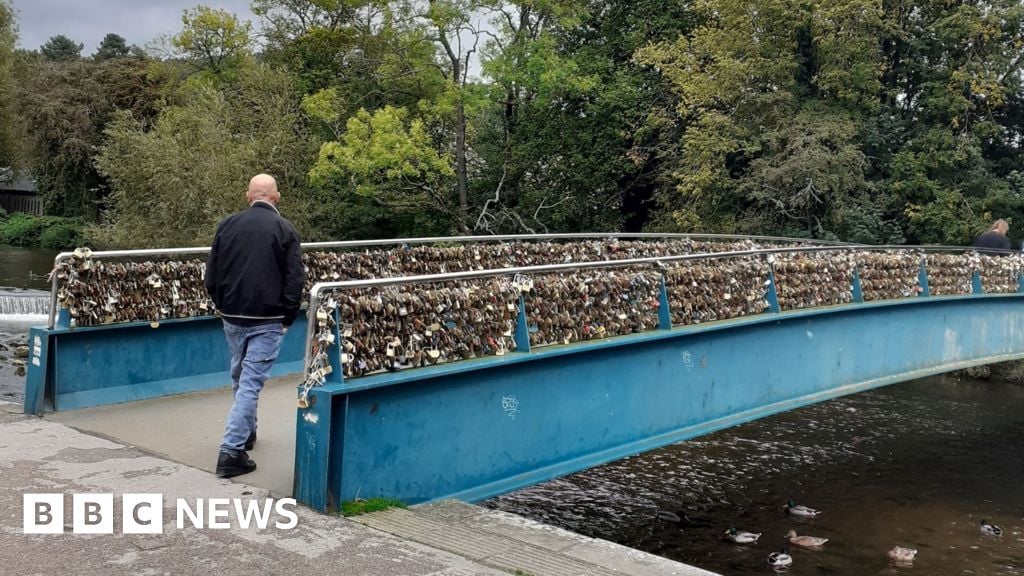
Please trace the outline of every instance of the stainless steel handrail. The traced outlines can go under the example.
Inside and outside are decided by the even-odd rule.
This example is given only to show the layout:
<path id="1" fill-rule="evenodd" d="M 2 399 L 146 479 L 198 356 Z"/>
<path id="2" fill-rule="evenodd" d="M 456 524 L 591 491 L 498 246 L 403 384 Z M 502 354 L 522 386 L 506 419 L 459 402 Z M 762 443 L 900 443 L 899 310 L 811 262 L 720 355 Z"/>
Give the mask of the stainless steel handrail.
<path id="1" fill-rule="evenodd" d="M 429 237 L 319 242 L 302 243 L 303 251 L 330 248 L 353 248 L 375 246 L 413 244 L 526 241 L 585 239 L 717 239 L 721 240 L 738 239 L 757 241 L 798 242 L 811 242 L 824 245 L 844 245 L 839 242 L 768 236 L 760 236 L 715 234 L 664 233 L 566 233 Z M 114 250 L 90 252 L 90 258 L 121 258 L 143 256 L 168 256 L 202 254 L 209 253 L 210 247 L 192 247 L 186 248 Z M 57 297 L 59 289 L 59 280 L 55 274 L 51 279 L 50 302 L 48 320 L 48 329 L 54 328 L 57 309 Z M 54 270 L 65 260 L 74 256 L 76 252 L 61 252 L 54 258 Z"/>
<path id="2" fill-rule="evenodd" d="M 310 318 L 307 324 L 303 375 L 307 378 L 311 357 L 311 346 L 315 331 L 315 315 L 319 305 L 321 291 L 331 289 L 349 289 L 422 283 L 432 283 L 456 280 L 473 279 L 520 274 L 534 274 L 598 268 L 616 268 L 636 265 L 669 263 L 777 254 L 835 251 L 921 251 L 926 252 L 943 251 L 966 252 L 977 250 L 972 247 L 885 245 L 876 246 L 860 245 L 845 245 L 841 246 L 823 246 L 771 248 L 741 251 L 691 254 L 672 256 L 568 263 L 499 269 L 477 270 L 437 274 L 316 283 L 309 292 L 309 309 Z M 1020 253 L 1016 251 L 985 250 L 1009 254 Z"/>

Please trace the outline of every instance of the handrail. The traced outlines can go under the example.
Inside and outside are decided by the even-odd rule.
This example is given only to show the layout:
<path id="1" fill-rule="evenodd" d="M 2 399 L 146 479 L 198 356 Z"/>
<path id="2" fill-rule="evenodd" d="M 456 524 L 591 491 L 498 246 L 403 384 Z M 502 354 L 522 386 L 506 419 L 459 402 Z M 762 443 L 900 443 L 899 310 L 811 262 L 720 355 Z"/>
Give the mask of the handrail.
<path id="1" fill-rule="evenodd" d="M 722 240 L 735 239 L 758 241 L 799 242 L 811 242 L 824 245 L 844 245 L 845 243 L 821 240 L 766 236 L 689 233 L 612 233 L 561 233 L 463 236 L 402 238 L 344 241 L 310 242 L 301 244 L 303 251 L 330 248 L 352 248 L 372 246 L 415 244 L 524 241 L 583 239 L 718 239 Z M 143 256 L 159 256 L 204 254 L 209 252 L 210 247 L 190 247 L 184 248 L 118 250 L 90 252 L 90 258 L 117 258 Z M 48 329 L 54 328 L 57 310 L 57 299 L 59 288 L 59 280 L 54 273 L 51 281 Z M 55 256 L 53 269 L 56 270 L 63 261 L 74 256 L 76 252 L 61 252 Z"/>
<path id="2" fill-rule="evenodd" d="M 320 292 L 333 289 L 348 289 L 472 279 L 521 274 L 546 273 L 599 268 L 616 268 L 647 264 L 657 264 L 778 254 L 836 251 L 908 251 L 931 252 L 947 251 L 962 252 L 977 251 L 974 247 L 927 245 L 922 246 L 892 245 L 869 246 L 865 245 L 824 246 L 769 248 L 740 251 L 705 253 L 629 259 L 579 262 L 496 269 L 462 271 L 449 273 L 315 283 L 310 291 L 308 311 L 311 316 L 307 328 L 303 376 L 307 379 L 311 358 L 311 346 L 315 333 L 315 315 L 320 303 Z M 987 250 L 985 251 L 1009 254 L 1020 253 L 1012 250 Z"/>

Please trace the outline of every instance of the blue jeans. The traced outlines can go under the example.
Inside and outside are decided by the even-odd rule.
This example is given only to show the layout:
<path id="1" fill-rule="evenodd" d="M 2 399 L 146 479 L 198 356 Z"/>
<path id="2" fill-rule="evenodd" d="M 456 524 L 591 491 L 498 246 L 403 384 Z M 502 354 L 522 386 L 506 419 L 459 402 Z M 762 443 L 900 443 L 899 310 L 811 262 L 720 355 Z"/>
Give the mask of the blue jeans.
<path id="1" fill-rule="evenodd" d="M 244 445 L 249 436 L 256 428 L 256 416 L 259 393 L 270 376 L 271 368 L 278 355 L 284 333 L 281 324 L 268 324 L 250 327 L 236 326 L 224 320 L 223 327 L 231 354 L 231 372 L 234 400 L 226 420 L 225 432 L 220 449 L 224 451 L 244 451 Z"/>

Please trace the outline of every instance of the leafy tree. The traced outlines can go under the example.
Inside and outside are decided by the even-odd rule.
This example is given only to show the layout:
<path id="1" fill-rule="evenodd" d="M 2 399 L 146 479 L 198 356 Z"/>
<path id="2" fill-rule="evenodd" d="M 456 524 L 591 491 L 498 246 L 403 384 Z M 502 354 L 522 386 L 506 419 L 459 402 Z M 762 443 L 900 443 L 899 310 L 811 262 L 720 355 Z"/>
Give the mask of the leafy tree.
<path id="1" fill-rule="evenodd" d="M 14 57 L 14 47 L 16 43 L 17 33 L 13 8 L 10 3 L 5 0 L 0 0 L 0 167 L 10 167 L 19 165 L 19 138 L 17 130 L 19 124 L 13 110 L 12 95 L 14 87 L 13 77 Z"/>
<path id="2" fill-rule="evenodd" d="M 115 33 L 108 33 L 103 39 L 98 47 L 96 52 L 93 56 L 94 61 L 102 61 L 110 59 L 128 57 L 130 54 L 130 49 L 127 44 L 125 38 Z"/>
<path id="3" fill-rule="evenodd" d="M 58 35 L 50 38 L 46 43 L 41 46 L 41 52 L 46 59 L 53 61 L 67 61 L 80 59 L 84 44 L 76 43 L 65 35 Z"/>
<path id="4" fill-rule="evenodd" d="M 281 210 L 296 224 L 305 239 L 317 239 L 310 223 L 306 169 L 314 160 L 317 143 L 311 139 L 302 120 L 298 99 L 292 89 L 292 79 L 282 72 L 263 65 L 248 64 L 239 69 L 234 85 L 224 88 L 213 82 L 197 82 L 184 104 L 164 107 L 154 122 L 147 122 L 126 111 L 119 111 L 104 132 L 107 138 L 95 161 L 101 173 L 109 179 L 112 192 L 104 225 L 89 230 L 92 243 L 103 246 L 176 246 L 208 244 L 217 222 L 224 216 L 245 206 L 244 193 L 247 182 L 255 173 L 266 172 L 276 176 L 282 193 Z"/>
<path id="5" fill-rule="evenodd" d="M 252 41 L 251 34 L 252 30 L 251 23 L 247 21 L 241 22 L 235 15 L 223 10 L 200 5 L 193 9 L 183 11 L 182 19 L 183 29 L 171 38 L 171 44 L 197 67 L 217 75 L 236 70 L 250 52 Z"/>

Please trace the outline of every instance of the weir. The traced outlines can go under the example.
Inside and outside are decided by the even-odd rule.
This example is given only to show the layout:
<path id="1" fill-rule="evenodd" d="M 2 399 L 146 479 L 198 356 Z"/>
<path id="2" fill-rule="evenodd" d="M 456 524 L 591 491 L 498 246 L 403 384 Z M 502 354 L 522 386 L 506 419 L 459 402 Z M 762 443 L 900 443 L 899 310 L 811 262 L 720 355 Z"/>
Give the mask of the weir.
<path id="1" fill-rule="evenodd" d="M 933 268 L 930 253 L 964 249 L 836 246 L 759 249 L 733 252 L 548 265 L 318 284 L 311 289 L 308 333 L 291 330 L 278 367 L 281 372 L 306 370 L 295 415 L 294 496 L 314 508 L 328 511 L 346 500 L 379 496 L 417 503 L 452 497 L 474 501 L 605 462 L 818 401 L 943 371 L 1024 357 L 1024 315 L 1019 267 L 999 268 L 1007 278 L 996 278 L 992 262 L 972 256 L 935 256 Z M 575 270 L 608 275 L 641 267 L 663 277 L 653 288 L 651 328 L 638 333 L 553 345 L 535 346 L 543 302 L 527 290 L 520 296 L 509 332 L 516 351 L 391 372 L 361 374 L 352 363 L 384 352 L 345 352 L 350 328 L 348 291 L 382 290 L 387 298 L 448 282 L 467 283 L 505 277 L 521 290 L 521 278 L 570 277 Z M 226 349 L 217 319 L 197 318 L 146 323 L 78 328 L 33 329 L 26 411 L 61 410 L 226 385 Z M 766 271 L 756 291 L 764 306 L 738 306 L 738 316 L 694 322 L 684 288 L 673 275 L 678 266 L 741 261 L 749 263 L 748 271 Z M 848 296 L 835 306 L 804 305 L 801 274 L 810 271 L 835 277 L 838 291 Z M 900 267 L 866 267 L 860 253 L 904 254 Z M 890 281 L 903 288 L 902 297 L 881 301 L 879 287 Z M 966 276 L 943 263 L 943 257 L 963 266 Z M 808 260 L 786 260 L 802 253 Z M 715 297 L 728 300 L 728 290 Z"/>

